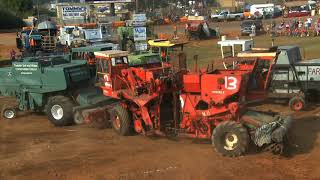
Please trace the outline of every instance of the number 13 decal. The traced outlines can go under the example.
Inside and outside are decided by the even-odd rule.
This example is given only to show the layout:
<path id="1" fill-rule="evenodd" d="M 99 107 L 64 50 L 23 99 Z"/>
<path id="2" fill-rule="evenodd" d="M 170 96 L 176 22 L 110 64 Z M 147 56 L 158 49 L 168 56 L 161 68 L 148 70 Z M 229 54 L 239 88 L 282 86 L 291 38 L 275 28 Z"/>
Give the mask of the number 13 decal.
<path id="1" fill-rule="evenodd" d="M 229 90 L 233 90 L 237 88 L 237 79 L 234 77 L 225 77 L 225 88 Z"/>

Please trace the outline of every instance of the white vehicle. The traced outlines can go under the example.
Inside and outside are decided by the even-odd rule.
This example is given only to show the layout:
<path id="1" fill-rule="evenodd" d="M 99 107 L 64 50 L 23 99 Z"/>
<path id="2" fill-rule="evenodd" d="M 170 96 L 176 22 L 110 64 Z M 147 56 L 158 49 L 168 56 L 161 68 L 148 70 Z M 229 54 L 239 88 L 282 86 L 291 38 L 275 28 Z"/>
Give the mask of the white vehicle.
<path id="1" fill-rule="evenodd" d="M 72 41 L 73 41 L 74 37 L 73 32 L 75 28 L 75 26 L 63 26 L 65 27 L 60 27 L 60 34 L 58 38 L 58 42 L 59 40 L 61 44 L 66 46 L 70 46 Z"/>
<path id="2" fill-rule="evenodd" d="M 109 41 L 110 41 L 112 37 L 111 32 L 111 24 L 109 23 L 102 23 L 98 25 L 98 28 L 85 28 L 73 26 L 65 26 L 60 28 L 60 33 L 59 40 L 62 45 L 69 46 L 73 46 L 77 44 L 90 43 Z"/>
<path id="3" fill-rule="evenodd" d="M 263 15 L 265 15 L 265 17 L 271 17 L 271 19 L 274 15 L 274 13 L 275 5 L 273 4 L 255 4 L 250 7 L 250 15 L 252 19 L 252 17 L 255 18 L 263 18 Z"/>
<path id="4" fill-rule="evenodd" d="M 222 11 L 218 14 L 211 14 L 211 16 L 210 16 L 212 20 L 216 21 L 223 20 L 240 20 L 244 18 L 244 14 L 242 13 L 233 13 L 228 10 L 224 10 Z"/>

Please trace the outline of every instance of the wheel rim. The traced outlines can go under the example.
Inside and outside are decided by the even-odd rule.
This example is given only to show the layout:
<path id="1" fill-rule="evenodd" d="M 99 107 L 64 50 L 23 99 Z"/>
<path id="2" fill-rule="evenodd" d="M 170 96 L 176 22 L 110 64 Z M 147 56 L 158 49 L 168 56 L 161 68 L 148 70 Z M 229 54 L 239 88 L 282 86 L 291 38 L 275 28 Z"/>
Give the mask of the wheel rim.
<path id="1" fill-rule="evenodd" d="M 79 125 L 80 125 L 84 123 L 84 120 L 80 112 L 77 111 L 74 116 L 74 122 Z"/>
<path id="2" fill-rule="evenodd" d="M 121 128 L 121 125 L 119 116 L 115 116 L 113 123 L 115 128 L 118 130 Z"/>
<path id="3" fill-rule="evenodd" d="M 294 110 L 298 111 L 302 109 L 303 105 L 304 104 L 300 101 L 296 101 L 293 106 L 294 108 Z"/>
<path id="4" fill-rule="evenodd" d="M 63 117 L 63 108 L 59 105 L 54 105 L 53 107 L 52 105 L 51 112 L 51 113 L 54 119 L 59 120 L 61 120 Z"/>
<path id="5" fill-rule="evenodd" d="M 229 150 L 227 151 L 231 151 L 233 150 L 237 147 L 238 141 L 238 136 L 236 134 L 232 133 L 227 133 L 225 137 L 225 144 L 224 149 Z"/>
<path id="6" fill-rule="evenodd" d="M 13 119 L 15 115 L 15 112 L 12 110 L 5 110 L 4 113 L 5 118 L 9 119 Z"/>

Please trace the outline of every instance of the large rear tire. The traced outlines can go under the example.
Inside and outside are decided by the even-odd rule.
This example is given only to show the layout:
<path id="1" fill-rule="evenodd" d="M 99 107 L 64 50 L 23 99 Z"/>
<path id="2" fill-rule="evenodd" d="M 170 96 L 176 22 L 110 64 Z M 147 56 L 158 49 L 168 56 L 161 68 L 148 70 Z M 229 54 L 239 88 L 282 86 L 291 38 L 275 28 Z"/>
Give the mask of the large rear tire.
<path id="1" fill-rule="evenodd" d="M 212 143 L 215 148 L 216 151 L 224 156 L 233 157 L 237 157 L 243 155 L 247 150 L 249 146 L 249 136 L 246 128 L 241 125 L 241 124 L 231 121 L 227 121 L 220 124 L 213 130 L 212 139 Z"/>
<path id="2" fill-rule="evenodd" d="M 73 109 L 74 105 L 73 101 L 69 98 L 64 96 L 55 96 L 51 98 L 50 98 L 47 105 L 46 109 L 46 113 L 50 122 L 56 126 L 65 126 L 72 125 L 73 123 Z"/>
<path id="3" fill-rule="evenodd" d="M 132 124 L 129 112 L 124 108 L 120 105 L 118 105 L 114 107 L 111 119 L 113 128 L 116 133 L 122 136 L 126 136 L 130 135 L 132 131 L 131 124 Z"/>

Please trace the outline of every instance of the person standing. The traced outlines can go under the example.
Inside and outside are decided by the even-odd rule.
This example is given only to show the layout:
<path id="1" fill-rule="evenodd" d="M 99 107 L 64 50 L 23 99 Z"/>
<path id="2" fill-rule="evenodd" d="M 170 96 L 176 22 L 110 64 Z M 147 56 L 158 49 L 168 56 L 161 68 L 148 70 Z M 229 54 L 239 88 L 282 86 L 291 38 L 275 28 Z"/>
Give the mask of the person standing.
<path id="1" fill-rule="evenodd" d="M 312 25 L 313 20 L 311 16 L 310 15 L 307 19 L 309 29 L 311 27 Z"/>
<path id="2" fill-rule="evenodd" d="M 256 26 L 254 22 L 251 26 L 252 34 L 252 36 L 256 36 Z"/>
<path id="3" fill-rule="evenodd" d="M 13 48 L 10 52 L 10 56 L 12 61 L 14 61 L 16 58 L 16 52 Z"/>
<path id="4" fill-rule="evenodd" d="M 187 36 L 189 25 L 187 22 L 185 25 L 185 36 Z"/>
<path id="5" fill-rule="evenodd" d="M 319 34 L 319 29 L 318 22 L 315 22 L 314 25 L 314 36 L 318 36 Z"/>
<path id="6" fill-rule="evenodd" d="M 309 36 L 309 23 L 307 19 L 304 23 L 304 34 L 307 36 Z"/>
<path id="7" fill-rule="evenodd" d="M 38 21 L 37 17 L 34 17 L 32 21 L 33 21 L 33 27 L 36 27 Z"/>
<path id="8" fill-rule="evenodd" d="M 174 31 L 174 39 L 177 39 L 178 37 L 177 33 L 178 35 L 178 31 L 177 26 L 175 23 L 173 27 Z"/>
<path id="9" fill-rule="evenodd" d="M 218 25 L 217 25 L 215 29 L 217 38 L 221 39 L 220 38 L 221 35 L 220 34 L 220 29 Z"/>

